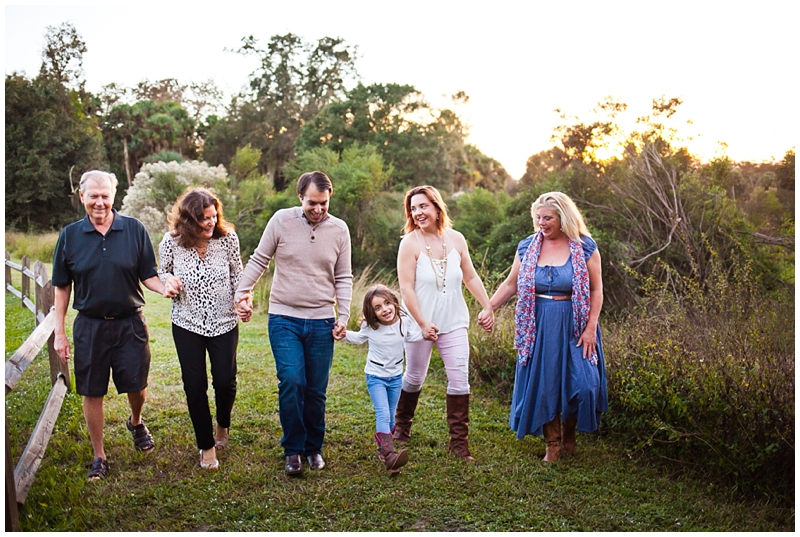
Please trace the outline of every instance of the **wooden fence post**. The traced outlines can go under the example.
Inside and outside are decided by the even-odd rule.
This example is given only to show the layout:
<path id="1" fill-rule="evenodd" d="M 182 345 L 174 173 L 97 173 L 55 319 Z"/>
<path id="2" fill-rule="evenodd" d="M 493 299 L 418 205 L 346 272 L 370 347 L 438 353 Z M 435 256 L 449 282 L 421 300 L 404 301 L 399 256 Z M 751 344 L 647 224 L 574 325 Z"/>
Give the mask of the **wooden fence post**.
<path id="1" fill-rule="evenodd" d="M 12 276 L 11 267 L 5 264 L 5 277 L 6 289 L 11 283 L 13 286 L 12 280 Z M 5 249 L 5 260 L 9 262 L 11 257 L 9 251 Z"/>
<path id="2" fill-rule="evenodd" d="M 6 486 L 5 527 L 5 532 L 19 532 L 20 530 L 17 498 L 16 493 L 16 487 L 14 475 L 14 466 L 11 457 L 11 452 L 9 443 L 8 420 L 6 415 L 5 439 L 6 463 Z"/>
<path id="3" fill-rule="evenodd" d="M 44 320 L 54 306 L 54 289 L 47 274 L 46 266 L 39 260 L 34 263 L 33 271 L 35 275 L 35 292 L 37 325 Z M 65 384 L 69 390 L 71 383 L 69 365 L 64 363 L 58 356 L 54 347 L 54 333 L 52 333 L 48 339 L 47 346 L 50 366 L 51 386 L 57 381 L 59 374 L 63 375 Z"/>
<path id="4" fill-rule="evenodd" d="M 24 301 L 25 297 L 30 297 L 30 281 L 25 273 L 25 269 L 30 270 L 30 260 L 27 255 L 22 258 L 22 263 L 23 270 L 21 273 L 21 289 L 22 295 L 23 307 L 27 307 L 26 306 Z"/>

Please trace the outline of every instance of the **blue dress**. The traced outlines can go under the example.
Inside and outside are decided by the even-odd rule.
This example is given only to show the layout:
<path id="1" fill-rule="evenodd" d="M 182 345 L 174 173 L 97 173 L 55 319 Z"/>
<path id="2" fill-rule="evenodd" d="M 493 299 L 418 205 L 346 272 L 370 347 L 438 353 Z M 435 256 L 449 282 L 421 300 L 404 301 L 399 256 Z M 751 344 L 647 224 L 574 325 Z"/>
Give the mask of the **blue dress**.
<path id="1" fill-rule="evenodd" d="M 596 430 L 602 414 L 608 409 L 604 357 L 599 324 L 597 330 L 597 344 L 598 362 L 596 366 L 583 357 L 583 348 L 576 347 L 578 340 L 574 337 L 572 302 L 568 300 L 557 301 L 537 297 L 535 302 L 536 336 L 531 355 L 525 366 L 517 365 L 509 424 L 520 439 L 527 435 L 542 435 L 542 426 L 552 420 L 560 412 L 562 422 L 576 416 L 578 431 L 585 432 Z M 536 266 L 535 271 L 536 294 L 559 295 L 570 295 L 572 291 L 573 262 L 569 258 L 563 266 Z M 585 258 L 587 261 L 598 246 L 590 237 L 582 237 Z M 532 235 L 519 243 L 518 251 L 521 261 L 532 240 Z"/>

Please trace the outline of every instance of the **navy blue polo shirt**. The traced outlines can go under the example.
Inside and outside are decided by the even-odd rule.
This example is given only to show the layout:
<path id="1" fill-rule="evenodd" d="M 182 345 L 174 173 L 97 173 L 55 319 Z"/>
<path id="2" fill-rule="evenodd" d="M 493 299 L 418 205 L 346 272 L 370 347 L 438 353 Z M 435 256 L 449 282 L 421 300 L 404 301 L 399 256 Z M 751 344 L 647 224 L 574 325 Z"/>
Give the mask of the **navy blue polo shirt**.
<path id="1" fill-rule="evenodd" d="M 87 215 L 84 219 L 66 226 L 60 233 L 54 254 L 53 265 L 52 286 L 63 287 L 73 284 L 74 293 L 73 308 L 85 315 L 96 318 L 111 317 L 122 317 L 133 313 L 146 304 L 140 282 L 157 275 L 155 255 L 149 236 L 144 226 L 137 219 L 121 215 L 114 210 L 114 220 L 111 227 L 104 236 L 94 228 Z"/>

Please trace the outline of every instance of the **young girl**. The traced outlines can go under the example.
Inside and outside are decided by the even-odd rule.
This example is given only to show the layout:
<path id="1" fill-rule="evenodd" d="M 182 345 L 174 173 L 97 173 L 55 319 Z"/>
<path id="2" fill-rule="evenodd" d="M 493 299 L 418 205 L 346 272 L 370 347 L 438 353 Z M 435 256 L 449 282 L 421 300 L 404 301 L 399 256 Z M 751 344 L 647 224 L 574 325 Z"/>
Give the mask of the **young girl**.
<path id="1" fill-rule="evenodd" d="M 422 335 L 415 323 L 404 322 L 405 315 L 402 311 L 397 295 L 384 285 L 374 285 L 366 292 L 363 303 L 363 319 L 360 331 L 347 331 L 343 340 L 355 344 L 370 343 L 365 369 L 367 387 L 374 407 L 376 419 L 376 439 L 380 458 L 384 462 L 390 477 L 395 477 L 399 472 L 399 468 L 406 464 L 408 457 L 407 450 L 395 451 L 391 432 L 394 426 L 395 413 L 401 390 L 404 358 L 404 341 L 421 341 Z"/>

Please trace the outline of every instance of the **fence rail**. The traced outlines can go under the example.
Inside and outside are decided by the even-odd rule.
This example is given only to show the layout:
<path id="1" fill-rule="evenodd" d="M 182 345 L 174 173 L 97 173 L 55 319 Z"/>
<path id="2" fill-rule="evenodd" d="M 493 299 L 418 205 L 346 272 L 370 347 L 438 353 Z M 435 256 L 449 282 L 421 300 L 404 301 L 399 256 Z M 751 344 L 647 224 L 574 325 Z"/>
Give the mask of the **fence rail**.
<path id="1" fill-rule="evenodd" d="M 14 467 L 9 448 L 8 418 L 6 414 L 6 531 L 19 531 L 19 505 L 24 504 L 44 455 L 64 399 L 70 385 L 70 368 L 59 359 L 54 347 L 54 332 L 56 321 L 54 303 L 54 289 L 49 279 L 44 264 L 39 261 L 35 262 L 31 271 L 29 258 L 24 257 L 21 264 L 11 262 L 9 251 L 5 251 L 5 272 L 6 290 L 21 300 L 22 305 L 31 311 L 35 317 L 36 328 L 6 362 L 5 371 L 6 394 L 13 390 L 28 367 L 46 345 L 48 350 L 52 388 L 35 427 L 16 467 Z M 15 289 L 12 280 L 12 270 L 21 273 L 21 289 Z M 31 301 L 31 283 L 33 283 L 34 295 Z"/>

